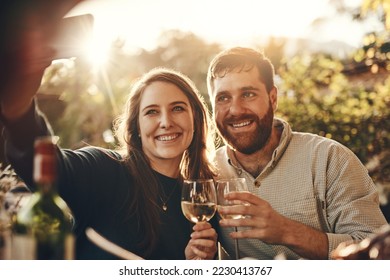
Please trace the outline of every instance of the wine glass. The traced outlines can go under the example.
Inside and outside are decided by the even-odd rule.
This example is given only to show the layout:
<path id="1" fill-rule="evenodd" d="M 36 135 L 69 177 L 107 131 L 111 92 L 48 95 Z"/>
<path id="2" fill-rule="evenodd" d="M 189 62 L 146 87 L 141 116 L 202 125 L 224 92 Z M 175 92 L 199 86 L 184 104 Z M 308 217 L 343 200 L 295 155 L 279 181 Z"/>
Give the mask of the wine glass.
<path id="1" fill-rule="evenodd" d="M 245 178 L 234 178 L 230 179 L 223 179 L 217 180 L 217 190 L 218 210 L 222 207 L 231 207 L 238 204 L 244 204 L 237 201 L 229 200 L 225 199 L 225 195 L 232 192 L 243 192 L 248 191 L 248 189 Z M 222 214 L 218 212 L 222 219 L 239 219 L 244 217 L 240 214 Z M 236 259 L 239 259 L 239 252 L 238 239 L 235 239 L 235 249 Z M 234 229 L 237 233 L 237 227 L 234 227 Z"/>
<path id="2" fill-rule="evenodd" d="M 217 205 L 217 200 L 215 187 L 212 179 L 198 179 L 194 180 L 185 180 L 182 188 L 181 207 L 183 213 L 186 218 L 191 222 L 195 223 L 203 221 L 209 221 L 214 215 L 216 211 Z"/>

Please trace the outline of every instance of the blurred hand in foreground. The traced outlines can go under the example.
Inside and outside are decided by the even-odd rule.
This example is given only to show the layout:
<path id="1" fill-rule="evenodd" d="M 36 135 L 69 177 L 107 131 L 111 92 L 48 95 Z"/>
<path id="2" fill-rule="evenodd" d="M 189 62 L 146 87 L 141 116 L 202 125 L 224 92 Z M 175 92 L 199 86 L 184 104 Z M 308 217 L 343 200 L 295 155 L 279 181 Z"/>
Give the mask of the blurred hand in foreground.
<path id="1" fill-rule="evenodd" d="M 341 243 L 332 253 L 332 259 L 343 260 L 368 260 L 372 259 L 379 260 L 390 260 L 390 225 L 386 225 L 379 230 L 379 232 L 363 240 L 358 243 Z"/>
<path id="2" fill-rule="evenodd" d="M 72 8 L 83 0 L 39 0 L 35 1 L 17 0 L 1 4 L 1 26 L 5 26 L 1 33 L 0 64 L 0 90 L 1 112 L 4 117 L 9 120 L 16 120 L 21 116 L 30 108 L 33 99 L 40 85 L 44 71 L 50 64 L 55 53 L 49 43 L 52 38 L 58 31 L 60 21 Z"/>

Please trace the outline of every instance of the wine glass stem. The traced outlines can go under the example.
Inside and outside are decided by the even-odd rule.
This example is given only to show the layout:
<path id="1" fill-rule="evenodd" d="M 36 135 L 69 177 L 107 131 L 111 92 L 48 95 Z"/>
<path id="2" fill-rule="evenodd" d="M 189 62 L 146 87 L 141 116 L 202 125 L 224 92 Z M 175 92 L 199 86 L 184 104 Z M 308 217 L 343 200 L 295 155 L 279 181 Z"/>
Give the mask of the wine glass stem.
<path id="1" fill-rule="evenodd" d="M 239 252 L 239 250 L 238 239 L 235 239 L 235 256 L 237 260 L 240 259 Z M 237 227 L 234 227 L 235 232 L 237 232 Z"/>

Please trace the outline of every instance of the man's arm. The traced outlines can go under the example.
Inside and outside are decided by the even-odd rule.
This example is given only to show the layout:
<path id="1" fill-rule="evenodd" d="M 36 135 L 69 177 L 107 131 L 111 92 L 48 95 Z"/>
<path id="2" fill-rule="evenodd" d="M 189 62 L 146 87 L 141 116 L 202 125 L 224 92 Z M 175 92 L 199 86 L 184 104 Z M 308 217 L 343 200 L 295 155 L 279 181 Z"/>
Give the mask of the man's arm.
<path id="1" fill-rule="evenodd" d="M 252 238 L 259 239 L 265 243 L 277 245 L 283 245 L 288 247 L 304 258 L 311 259 L 328 259 L 328 239 L 326 234 L 301 223 L 289 219 L 281 215 L 272 208 L 269 203 L 253 194 L 248 192 L 242 193 L 227 193 L 226 199 L 244 201 L 247 205 L 240 205 L 233 207 L 227 207 L 219 211 L 223 214 L 228 214 L 239 213 L 245 215 L 246 219 L 221 219 L 220 225 L 226 227 L 249 227 L 249 229 L 231 233 L 231 238 Z"/>

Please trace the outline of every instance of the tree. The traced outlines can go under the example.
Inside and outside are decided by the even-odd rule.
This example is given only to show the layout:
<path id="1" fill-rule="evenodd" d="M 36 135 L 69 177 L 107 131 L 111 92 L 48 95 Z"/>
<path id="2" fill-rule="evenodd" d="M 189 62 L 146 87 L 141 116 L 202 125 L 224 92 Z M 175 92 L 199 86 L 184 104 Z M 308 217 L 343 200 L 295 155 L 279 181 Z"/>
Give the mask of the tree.
<path id="1" fill-rule="evenodd" d="M 40 91 L 43 95 L 48 95 L 53 94 L 66 105 L 63 111 L 57 112 L 56 116 L 50 115 L 52 124 L 56 133 L 60 138 L 60 143 L 63 147 L 76 148 L 86 145 L 93 145 L 109 147 L 115 144 L 111 134 L 112 123 L 115 117 L 121 112 L 122 108 L 119 104 L 123 104 L 128 94 L 131 82 L 135 76 L 130 58 L 122 49 L 123 45 L 118 41 L 112 43 L 108 61 L 105 65 L 101 65 L 97 68 L 93 68 L 90 63 L 81 58 L 73 60 L 63 60 L 53 64 L 46 71 Z M 43 111 L 47 114 L 49 111 L 49 106 L 43 106 Z"/>
<path id="2" fill-rule="evenodd" d="M 146 72 L 152 68 L 159 66 L 165 66 L 180 71 L 190 77 L 195 84 L 206 101 L 208 100 L 206 80 L 208 64 L 216 53 L 218 53 L 221 49 L 218 44 L 209 44 L 199 37 L 190 32 L 185 32 L 178 30 L 171 30 L 162 33 L 156 48 L 150 51 L 146 51 L 144 50 L 134 58 L 138 65 L 143 65 L 142 72 Z"/>
<path id="3" fill-rule="evenodd" d="M 365 18 L 370 12 L 377 13 L 384 24 L 385 27 L 389 32 L 390 28 L 390 0 L 363 0 L 362 2 L 360 12 L 361 10 L 360 16 L 361 18 Z"/>
<path id="4" fill-rule="evenodd" d="M 290 122 L 295 130 L 306 131 L 321 135 L 339 141 L 347 146 L 364 162 L 374 155 L 390 148 L 390 135 L 388 130 L 390 126 L 390 77 L 383 84 L 379 83 L 369 90 L 362 86 L 351 84 L 342 72 L 343 66 L 341 62 L 319 54 L 305 57 L 296 57 L 288 61 L 280 72 L 282 82 L 279 95 L 279 114 Z"/>

